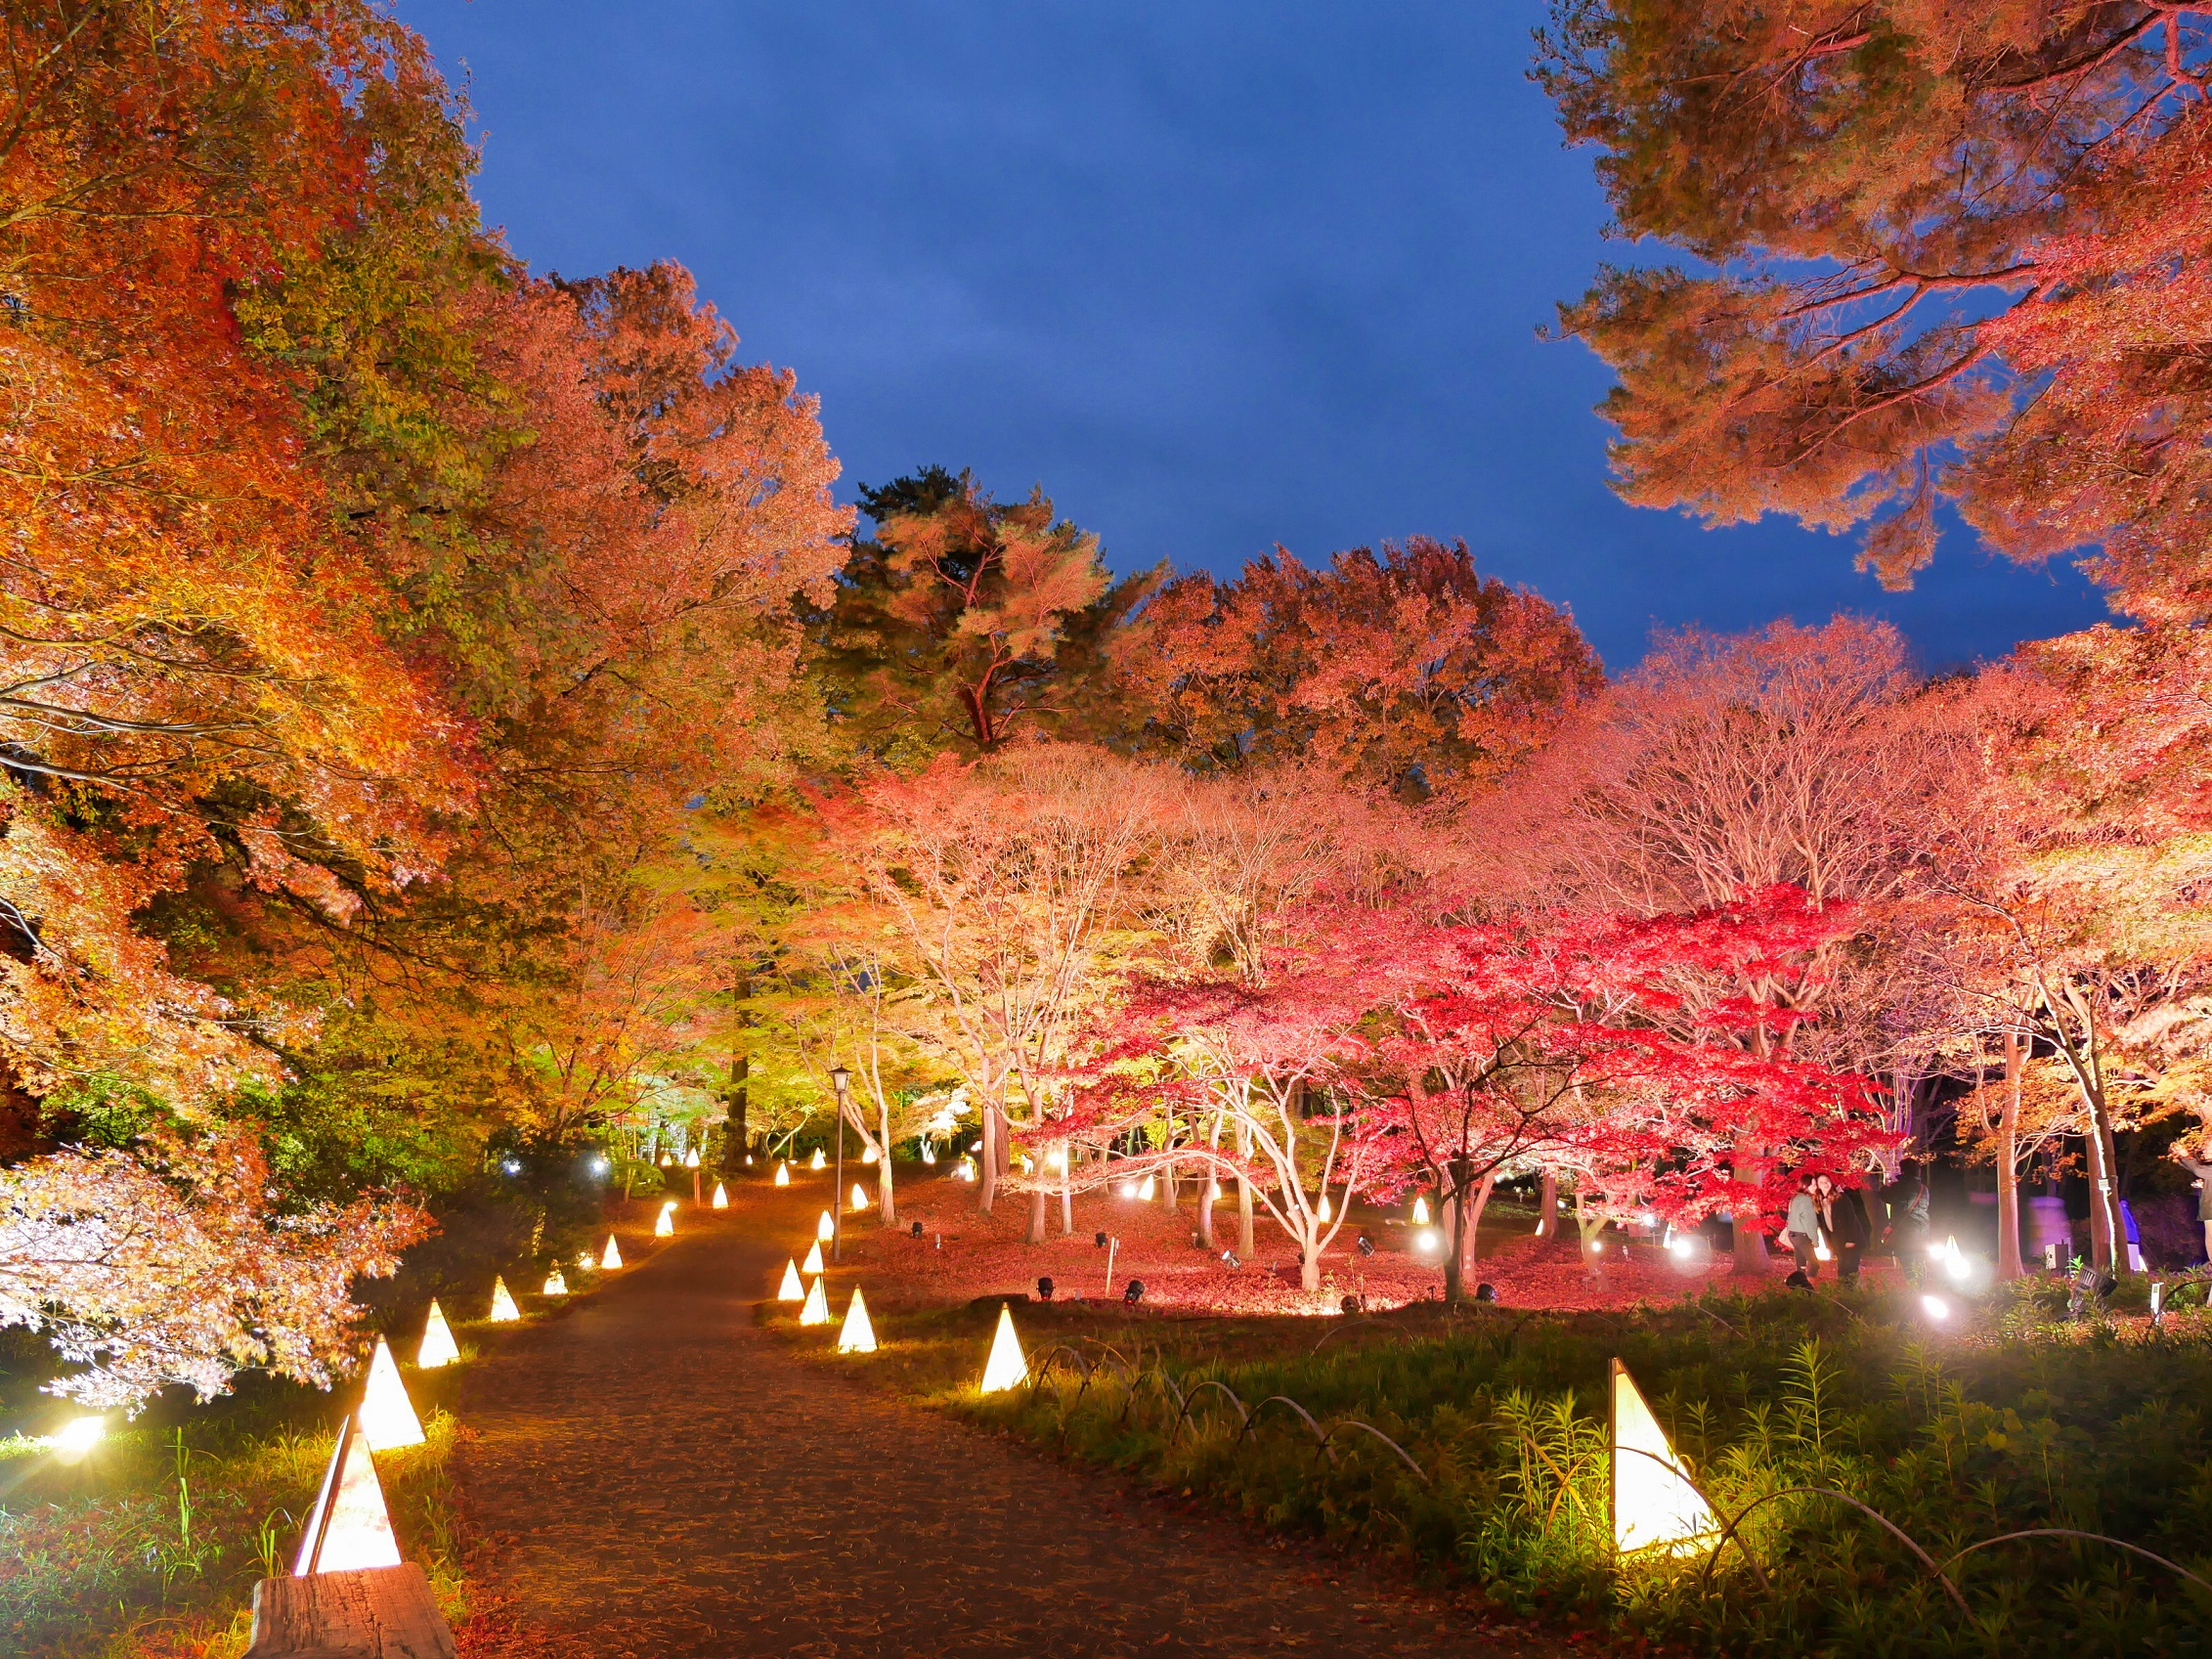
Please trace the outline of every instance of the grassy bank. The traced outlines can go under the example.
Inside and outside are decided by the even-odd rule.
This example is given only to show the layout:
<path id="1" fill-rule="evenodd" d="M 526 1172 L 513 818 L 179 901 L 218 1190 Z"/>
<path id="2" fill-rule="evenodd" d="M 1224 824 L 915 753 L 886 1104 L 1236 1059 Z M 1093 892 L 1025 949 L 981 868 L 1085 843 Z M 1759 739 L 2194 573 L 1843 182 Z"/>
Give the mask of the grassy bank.
<path id="1" fill-rule="evenodd" d="M 2212 1592 L 2110 1543 L 2044 1536 L 1971 1549 L 2007 1533 L 2053 1528 L 2110 1536 L 2212 1580 L 2212 1318 L 2191 1307 L 2154 1333 L 2142 1323 L 2058 1325 L 2051 1289 L 1997 1299 L 1961 1329 L 1932 1328 L 1907 1293 L 1870 1290 L 1853 1297 L 1712 1297 L 1657 1312 L 1559 1315 L 1490 1310 L 1453 1320 L 1419 1309 L 1373 1321 L 1157 1319 L 1091 1306 L 1018 1309 L 1036 1385 L 986 1398 L 976 1392 L 995 1310 L 894 1314 L 878 1321 L 883 1352 L 840 1361 L 920 1399 L 1195 1496 L 1266 1525 L 1308 1533 L 1474 1585 L 1504 1609 L 1544 1622 L 1729 1655 L 2198 1655 L 2212 1653 Z M 1605 1441 L 1607 1363 L 1625 1361 L 1720 1515 L 1738 1515 L 1754 1568 L 1736 1548 L 1617 1557 L 1611 1546 Z"/>

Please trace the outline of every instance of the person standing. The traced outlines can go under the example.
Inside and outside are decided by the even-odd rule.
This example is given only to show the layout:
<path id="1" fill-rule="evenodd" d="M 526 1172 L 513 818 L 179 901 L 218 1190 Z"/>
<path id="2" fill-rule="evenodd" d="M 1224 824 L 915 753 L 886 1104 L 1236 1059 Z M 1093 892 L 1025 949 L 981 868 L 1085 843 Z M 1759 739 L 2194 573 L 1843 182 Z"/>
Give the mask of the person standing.
<path id="1" fill-rule="evenodd" d="M 2182 1142 L 2177 1141 L 2170 1154 L 2193 1176 L 2198 1195 L 2197 1214 L 2204 1233 L 2205 1247 L 2208 1260 L 2212 1260 L 2212 1136 L 2199 1149 L 2200 1158 L 2191 1158 Z"/>
<path id="2" fill-rule="evenodd" d="M 1871 1227 L 1858 1190 L 1840 1186 L 1824 1174 L 1816 1179 L 1822 1217 L 1837 1264 L 1840 1284 L 1847 1287 L 1857 1284 L 1862 1257 L 1871 1237 Z"/>
<path id="3" fill-rule="evenodd" d="M 1930 1191 L 1918 1160 L 1907 1160 L 1901 1167 L 1899 1180 L 1887 1189 L 1886 1196 L 1890 1217 L 1888 1240 L 1908 1282 L 1917 1284 L 1927 1260 Z"/>
<path id="4" fill-rule="evenodd" d="M 1803 1274 L 1808 1282 L 1817 1277 L 1818 1266 L 1816 1252 L 1821 1226 L 1813 1176 L 1800 1177 L 1798 1191 L 1791 1199 L 1785 1221 L 1785 1240 L 1792 1249 L 1798 1271 Z"/>

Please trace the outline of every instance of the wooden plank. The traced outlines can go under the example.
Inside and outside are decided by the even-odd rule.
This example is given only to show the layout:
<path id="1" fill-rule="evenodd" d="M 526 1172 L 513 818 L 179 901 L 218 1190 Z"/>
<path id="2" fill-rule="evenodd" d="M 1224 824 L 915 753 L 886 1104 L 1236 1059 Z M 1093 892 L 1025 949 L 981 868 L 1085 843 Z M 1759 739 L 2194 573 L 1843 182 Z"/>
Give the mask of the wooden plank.
<path id="1" fill-rule="evenodd" d="M 261 1580 L 253 1592 L 252 1642 L 244 1659 L 456 1659 L 456 1645 L 439 1611 L 422 1567 L 408 1562 L 399 1566 Z"/>

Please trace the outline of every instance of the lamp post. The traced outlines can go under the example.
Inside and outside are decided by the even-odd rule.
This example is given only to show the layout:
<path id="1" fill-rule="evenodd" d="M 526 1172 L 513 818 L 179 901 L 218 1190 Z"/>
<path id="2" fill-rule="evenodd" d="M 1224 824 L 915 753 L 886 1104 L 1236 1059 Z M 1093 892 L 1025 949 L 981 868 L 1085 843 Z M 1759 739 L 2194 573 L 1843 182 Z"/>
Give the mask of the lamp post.
<path id="1" fill-rule="evenodd" d="M 842 1176 L 846 1118 L 848 1108 L 849 1071 L 841 1065 L 832 1069 L 830 1075 L 837 1098 L 837 1129 L 836 1173 L 831 1211 L 833 1217 L 832 1261 L 842 1261 L 842 1219 L 845 1202 Z"/>

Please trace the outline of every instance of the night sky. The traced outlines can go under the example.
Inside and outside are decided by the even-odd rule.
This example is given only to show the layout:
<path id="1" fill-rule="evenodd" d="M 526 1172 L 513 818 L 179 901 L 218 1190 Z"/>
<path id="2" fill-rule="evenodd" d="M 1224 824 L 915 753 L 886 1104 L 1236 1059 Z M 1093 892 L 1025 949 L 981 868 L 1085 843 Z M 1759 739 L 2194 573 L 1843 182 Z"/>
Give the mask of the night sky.
<path id="1" fill-rule="evenodd" d="M 1158 561 L 1227 572 L 1279 542 L 1313 563 L 1334 549 L 1420 533 L 1467 540 L 1483 566 L 1569 605 L 1610 666 L 1631 664 L 1657 623 L 1734 629 L 1849 609 L 1894 618 L 1930 667 L 1951 667 L 2096 620 L 2103 606 L 2071 568 L 2019 571 L 1953 532 L 1916 592 L 1890 596 L 1852 569 L 1853 544 L 1778 521 L 1722 531 L 1621 503 L 1606 488 L 1603 365 L 1578 345 L 1539 341 L 1556 300 L 1580 294 L 1599 260 L 1658 256 L 1606 241 L 1589 153 L 1563 150 L 1548 103 L 1525 75 L 1541 0 L 1357 7 L 1256 0 L 1132 4 L 1104 0 L 744 4 L 733 0 L 401 0 L 398 10 L 468 89 L 485 141 L 479 199 L 533 270 L 577 275 L 673 257 L 742 333 L 745 357 L 791 368 L 820 402 L 846 494 L 932 462 L 970 468 L 1002 500 L 1040 485 L 1126 571 Z"/>

